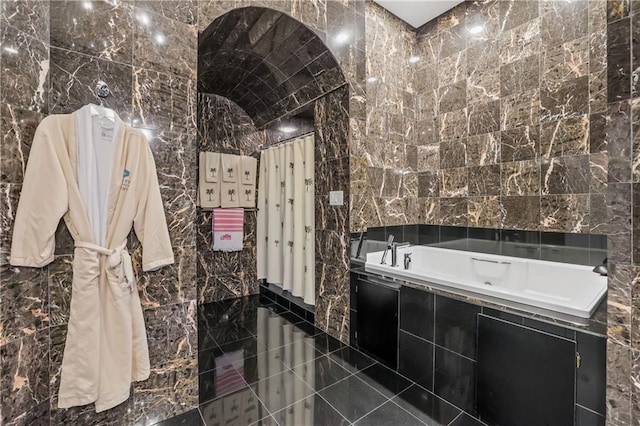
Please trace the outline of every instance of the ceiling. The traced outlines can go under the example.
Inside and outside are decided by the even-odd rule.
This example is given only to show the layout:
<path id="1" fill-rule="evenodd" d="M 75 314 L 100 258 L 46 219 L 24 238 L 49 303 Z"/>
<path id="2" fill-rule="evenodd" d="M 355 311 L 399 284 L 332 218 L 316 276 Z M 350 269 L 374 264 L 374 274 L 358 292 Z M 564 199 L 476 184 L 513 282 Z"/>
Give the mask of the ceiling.
<path id="1" fill-rule="evenodd" d="M 373 0 L 378 4 L 390 12 L 415 28 L 417 28 L 428 22 L 463 2 L 465 0 Z"/>
<path id="2" fill-rule="evenodd" d="M 345 79 L 335 58 L 317 35 L 296 20 L 278 11 L 257 7 L 248 7 L 234 10 L 216 19 L 199 37 L 198 61 L 198 86 L 200 92 L 217 94 L 235 102 L 249 114 L 259 128 L 278 118 L 297 110 L 313 100 L 344 84 Z"/>

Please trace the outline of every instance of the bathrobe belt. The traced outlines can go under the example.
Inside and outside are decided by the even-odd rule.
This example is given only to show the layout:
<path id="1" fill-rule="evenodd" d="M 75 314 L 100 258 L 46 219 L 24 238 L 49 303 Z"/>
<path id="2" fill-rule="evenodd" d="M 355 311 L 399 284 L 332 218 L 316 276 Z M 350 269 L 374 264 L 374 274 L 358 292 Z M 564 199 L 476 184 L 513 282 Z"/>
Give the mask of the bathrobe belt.
<path id="1" fill-rule="evenodd" d="M 126 247 L 126 241 L 114 249 L 108 249 L 92 243 L 77 241 L 75 243 L 75 247 L 88 249 L 104 255 L 108 256 L 108 267 L 115 270 L 118 279 L 122 287 L 126 284 L 132 293 L 136 286 L 131 257 Z"/>

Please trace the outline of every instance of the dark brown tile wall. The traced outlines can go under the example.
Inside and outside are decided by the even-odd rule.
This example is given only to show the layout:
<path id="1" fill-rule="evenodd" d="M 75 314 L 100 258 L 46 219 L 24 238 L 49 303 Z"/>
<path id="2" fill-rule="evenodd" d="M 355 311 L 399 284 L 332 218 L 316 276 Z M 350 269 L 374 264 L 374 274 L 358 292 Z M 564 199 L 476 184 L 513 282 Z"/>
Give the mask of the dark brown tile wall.
<path id="1" fill-rule="evenodd" d="M 603 200 L 603 170 L 610 167 L 604 154 L 605 114 L 607 110 L 606 57 L 607 16 L 606 1 L 508 1 L 466 2 L 417 30 L 417 37 L 409 27 L 372 3 L 367 9 L 367 97 L 368 131 L 365 146 L 353 152 L 362 168 L 362 182 L 352 196 L 365 202 L 354 203 L 354 230 L 372 226 L 417 223 L 602 234 L 606 219 Z M 416 181 L 429 186 L 418 185 L 417 195 L 387 190 L 388 183 L 401 188 Z M 381 184 L 365 176 L 385 176 Z M 419 61 L 409 62 L 414 54 Z"/>
<path id="2" fill-rule="evenodd" d="M 607 1 L 607 36 L 608 40 L 607 59 L 607 73 L 608 101 L 606 113 L 606 141 L 603 147 L 608 153 L 609 163 L 606 176 L 607 182 L 605 195 L 608 218 L 607 230 L 609 245 L 608 254 L 610 261 L 609 292 L 607 364 L 607 420 L 609 424 L 622 425 L 634 425 L 640 422 L 640 257 L 638 249 L 640 230 L 640 197 L 638 167 L 640 156 L 637 125 L 638 96 L 637 85 L 637 70 L 640 47 L 637 40 L 640 29 L 640 4 L 634 1 Z"/>

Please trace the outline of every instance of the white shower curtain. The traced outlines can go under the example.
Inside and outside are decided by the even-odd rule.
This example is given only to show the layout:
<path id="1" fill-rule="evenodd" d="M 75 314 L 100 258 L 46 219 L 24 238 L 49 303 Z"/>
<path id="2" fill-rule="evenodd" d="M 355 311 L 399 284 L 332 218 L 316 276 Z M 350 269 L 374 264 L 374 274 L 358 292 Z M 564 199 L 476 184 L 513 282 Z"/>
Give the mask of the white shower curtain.
<path id="1" fill-rule="evenodd" d="M 312 134 L 281 145 L 262 151 L 260 159 L 258 195 L 257 242 L 257 267 L 258 277 L 289 291 L 295 296 L 303 298 L 306 304 L 315 305 L 315 251 L 314 138 Z"/>

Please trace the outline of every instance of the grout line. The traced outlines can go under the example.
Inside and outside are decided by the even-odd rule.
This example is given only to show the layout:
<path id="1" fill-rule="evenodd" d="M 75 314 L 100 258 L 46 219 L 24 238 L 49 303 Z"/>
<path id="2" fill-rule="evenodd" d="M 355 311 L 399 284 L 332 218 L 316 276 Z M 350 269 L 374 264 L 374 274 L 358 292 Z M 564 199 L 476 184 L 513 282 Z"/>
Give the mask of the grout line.
<path id="1" fill-rule="evenodd" d="M 198 403 L 198 406 L 196 408 L 198 412 L 200 418 L 202 422 L 203 423 L 201 424 L 206 426 L 206 422 L 204 418 L 204 416 L 200 408 L 200 403 Z"/>
<path id="2" fill-rule="evenodd" d="M 459 418 L 464 415 L 464 411 L 460 411 L 460 413 L 452 420 L 448 424 L 448 426 L 450 426 L 454 424 L 458 418 Z"/>
<path id="3" fill-rule="evenodd" d="M 575 406 L 578 407 L 579 407 L 589 412 L 597 415 L 601 417 L 605 417 L 605 415 L 594 410 L 577 403 L 576 401 Z"/>

